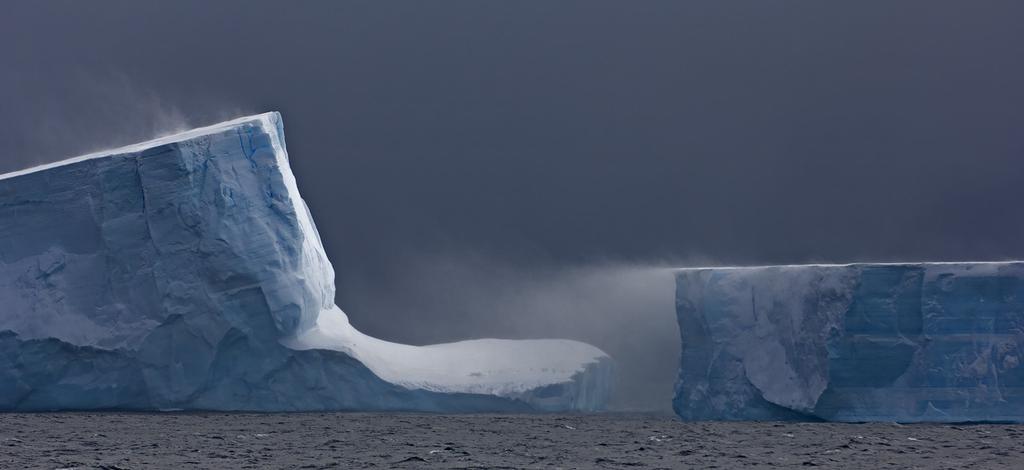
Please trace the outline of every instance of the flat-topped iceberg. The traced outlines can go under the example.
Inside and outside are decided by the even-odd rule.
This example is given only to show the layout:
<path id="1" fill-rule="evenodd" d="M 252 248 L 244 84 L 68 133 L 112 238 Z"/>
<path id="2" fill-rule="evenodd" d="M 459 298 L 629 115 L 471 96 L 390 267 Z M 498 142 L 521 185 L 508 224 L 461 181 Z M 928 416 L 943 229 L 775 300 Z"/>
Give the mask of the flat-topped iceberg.
<path id="1" fill-rule="evenodd" d="M 682 359 L 673 408 L 686 420 L 744 420 L 817 419 L 844 421 L 958 422 L 963 421 L 1024 421 L 1024 262 L 977 263 L 863 264 L 680 269 L 677 273 L 677 315 L 681 331 Z"/>
<path id="2" fill-rule="evenodd" d="M 0 176 L 0 410 L 94 409 L 353 410 L 487 411 L 492 410 L 592 410 L 602 408 L 609 394 L 610 359 L 598 349 L 582 343 L 563 340 L 478 340 L 422 347 L 393 344 L 360 334 L 334 304 L 334 272 L 289 168 L 280 115 L 269 112 L 130 146 Z"/>

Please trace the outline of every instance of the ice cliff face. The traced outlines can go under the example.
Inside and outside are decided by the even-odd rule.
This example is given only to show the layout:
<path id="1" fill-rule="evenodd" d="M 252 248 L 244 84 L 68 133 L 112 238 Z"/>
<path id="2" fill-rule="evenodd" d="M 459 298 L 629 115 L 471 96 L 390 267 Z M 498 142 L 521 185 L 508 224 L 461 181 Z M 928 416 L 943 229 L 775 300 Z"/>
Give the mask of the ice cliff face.
<path id="1" fill-rule="evenodd" d="M 685 269 L 677 271 L 677 315 L 681 331 L 682 359 L 673 407 L 682 418 L 690 420 L 717 419 L 737 420 L 818 419 L 842 421 L 1024 421 L 1024 263 L 956 263 L 823 265 Z"/>
<path id="2" fill-rule="evenodd" d="M 0 176 L 0 409 L 91 409 L 95 408 L 261 410 L 392 409 L 455 411 L 598 409 L 607 397 L 609 361 L 603 353 L 583 343 L 552 340 L 544 344 L 567 347 L 577 360 L 550 368 L 547 360 L 519 363 L 498 371 L 480 363 L 475 387 L 445 375 L 429 375 L 414 383 L 394 379 L 406 369 L 374 345 L 388 343 L 363 336 L 343 346 L 303 342 L 326 327 L 355 331 L 334 304 L 334 274 L 288 165 L 281 119 L 276 112 L 241 119 L 130 147 Z M 497 386 L 523 374 L 537 380 L 512 392 Z M 493 343 L 458 350 L 463 355 L 495 354 Z"/>

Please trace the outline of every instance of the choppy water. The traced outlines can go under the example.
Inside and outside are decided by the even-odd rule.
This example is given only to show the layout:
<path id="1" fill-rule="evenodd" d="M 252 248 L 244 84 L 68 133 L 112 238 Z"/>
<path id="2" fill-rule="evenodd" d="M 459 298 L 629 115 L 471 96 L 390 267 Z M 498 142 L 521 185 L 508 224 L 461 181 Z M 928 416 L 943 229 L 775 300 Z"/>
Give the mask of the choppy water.
<path id="1" fill-rule="evenodd" d="M 0 468 L 104 468 L 108 469 L 181 468 L 753 468 L 763 467 L 890 468 L 1024 468 L 1024 425 L 923 425 L 787 423 L 684 423 L 668 416 L 614 415 L 456 415 L 331 413 L 273 414 L 172 413 L 168 414 L 64 413 L 56 414 L 0 414 Z"/>

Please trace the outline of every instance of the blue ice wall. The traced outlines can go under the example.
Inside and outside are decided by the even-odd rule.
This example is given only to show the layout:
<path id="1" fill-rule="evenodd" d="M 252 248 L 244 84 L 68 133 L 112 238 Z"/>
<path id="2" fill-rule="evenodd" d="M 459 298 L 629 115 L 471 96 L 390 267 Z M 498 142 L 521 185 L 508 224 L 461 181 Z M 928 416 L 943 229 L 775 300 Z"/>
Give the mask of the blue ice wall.
<path id="1" fill-rule="evenodd" d="M 0 177 L 0 410 L 116 409 L 194 409 L 283 411 L 304 410 L 384 410 L 463 411 L 530 410 L 530 392 L 518 400 L 483 395 L 445 394 L 408 389 L 383 381 L 349 355 L 331 351 L 294 351 L 279 344 L 280 339 L 312 324 L 322 310 L 334 305 L 334 275 L 288 166 L 280 115 L 271 112 L 161 141 Z M 557 409 L 573 408 L 573 398 L 590 382 L 583 380 L 539 389 L 537 401 Z"/>
<path id="2" fill-rule="evenodd" d="M 686 420 L 817 419 L 843 421 L 959 422 L 964 421 L 1024 421 L 1024 367 L 1020 367 L 1024 345 L 1024 263 L 954 263 L 825 265 L 687 269 L 677 271 L 677 310 L 683 349 L 673 408 Z"/>

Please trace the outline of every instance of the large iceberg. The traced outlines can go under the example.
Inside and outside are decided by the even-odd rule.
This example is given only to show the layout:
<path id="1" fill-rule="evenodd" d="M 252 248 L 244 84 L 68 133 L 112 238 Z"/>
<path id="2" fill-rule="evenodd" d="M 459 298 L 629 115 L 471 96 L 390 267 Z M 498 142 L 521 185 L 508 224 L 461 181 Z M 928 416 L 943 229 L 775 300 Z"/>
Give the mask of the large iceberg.
<path id="1" fill-rule="evenodd" d="M 682 357 L 674 404 L 675 411 L 685 420 L 767 420 L 816 419 L 840 421 L 1024 422 L 1024 262 L 985 263 L 858 264 L 679 269 L 676 302 L 682 342 Z"/>
<path id="2" fill-rule="evenodd" d="M 334 273 L 288 164 L 281 118 L 274 112 L 240 119 L 127 147 L 0 176 L 0 410 L 94 409 L 335 410 L 487 411 L 492 410 L 592 410 L 601 408 L 609 395 L 611 360 L 601 351 L 584 343 L 562 340 L 478 340 L 422 347 L 390 343 L 360 334 L 334 304 Z"/>

